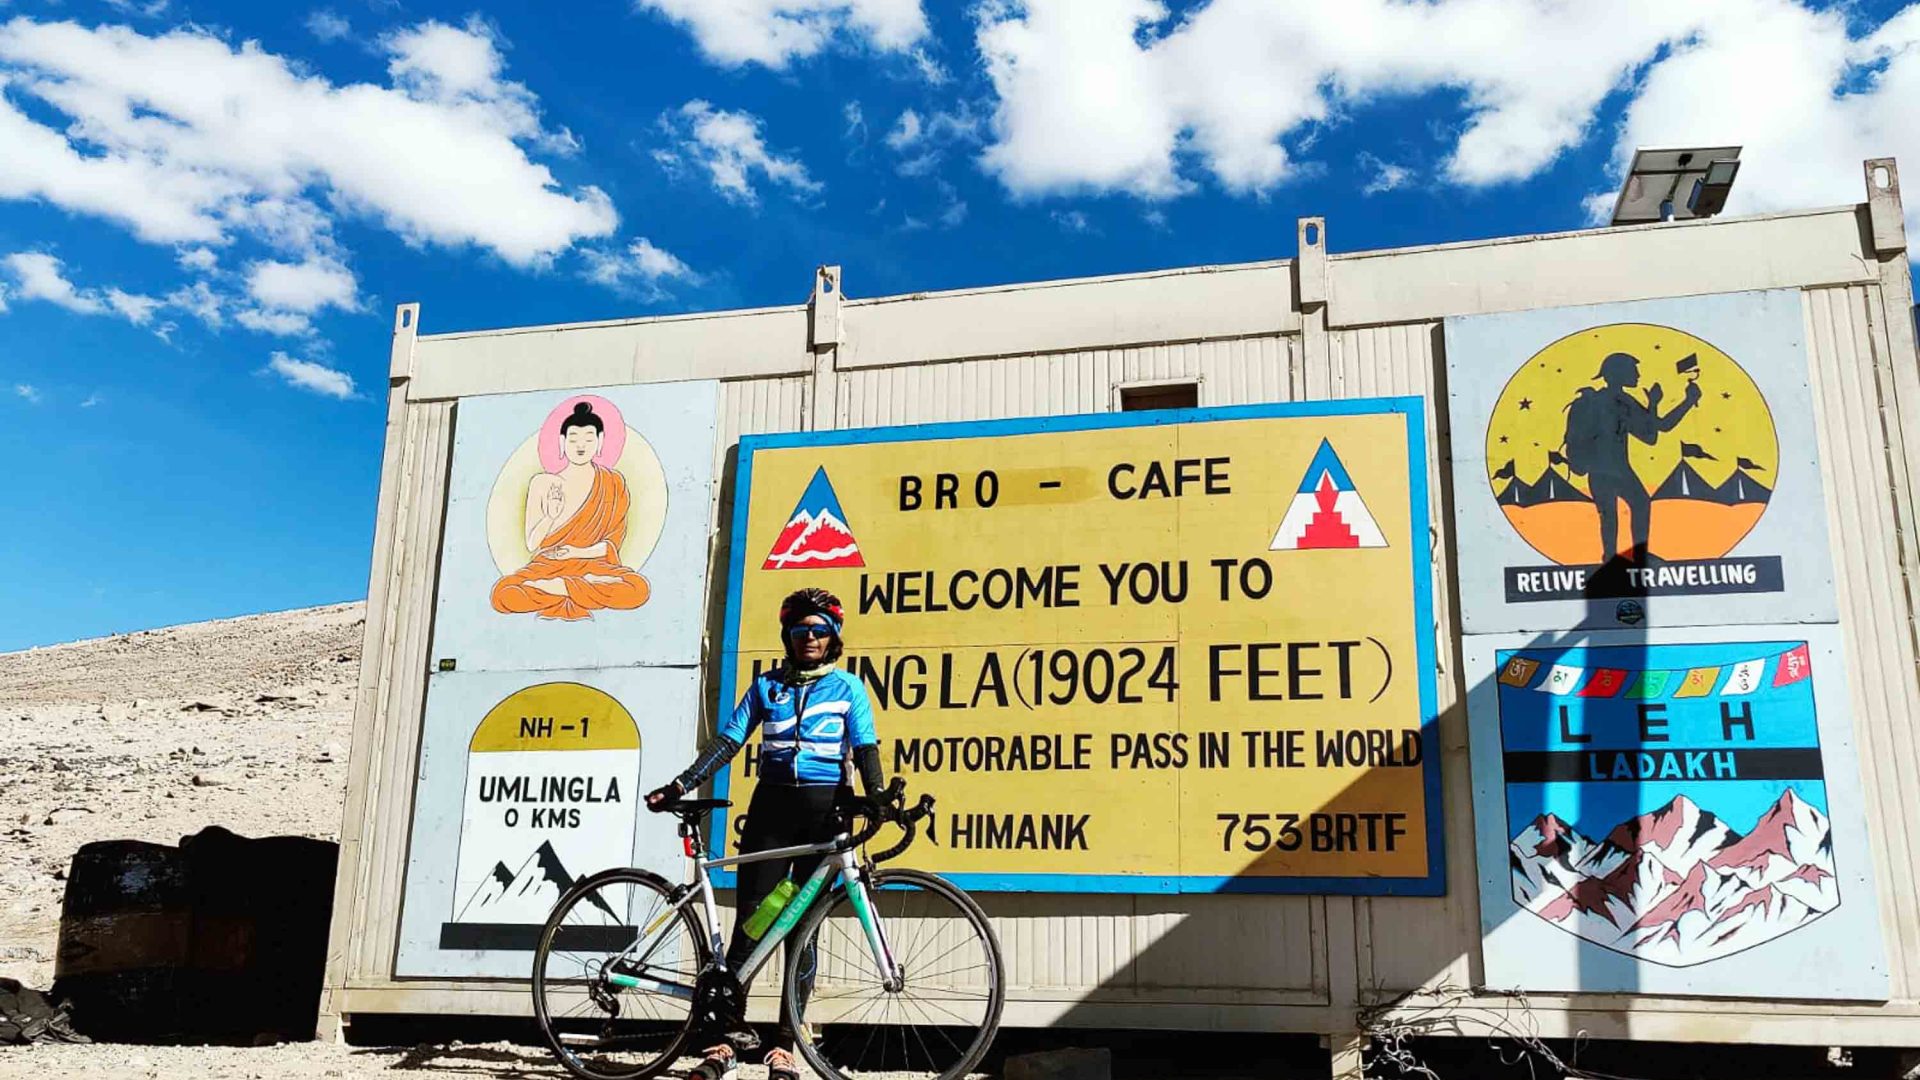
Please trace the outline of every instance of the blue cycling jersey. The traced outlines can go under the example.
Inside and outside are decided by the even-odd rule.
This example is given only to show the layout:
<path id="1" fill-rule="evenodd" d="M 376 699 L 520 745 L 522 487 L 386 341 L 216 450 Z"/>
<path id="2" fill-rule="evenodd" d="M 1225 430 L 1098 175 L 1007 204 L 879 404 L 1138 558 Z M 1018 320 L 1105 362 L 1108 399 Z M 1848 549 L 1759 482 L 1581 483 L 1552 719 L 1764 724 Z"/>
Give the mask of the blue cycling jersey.
<path id="1" fill-rule="evenodd" d="M 743 744 L 756 728 L 762 729 L 760 767 L 762 782 L 798 785 L 836 785 L 850 782 L 849 762 L 854 748 L 878 744 L 870 701 L 860 680 L 842 669 L 835 669 L 810 682 L 797 685 L 786 682 L 777 669 L 756 677 L 719 733 Z"/>

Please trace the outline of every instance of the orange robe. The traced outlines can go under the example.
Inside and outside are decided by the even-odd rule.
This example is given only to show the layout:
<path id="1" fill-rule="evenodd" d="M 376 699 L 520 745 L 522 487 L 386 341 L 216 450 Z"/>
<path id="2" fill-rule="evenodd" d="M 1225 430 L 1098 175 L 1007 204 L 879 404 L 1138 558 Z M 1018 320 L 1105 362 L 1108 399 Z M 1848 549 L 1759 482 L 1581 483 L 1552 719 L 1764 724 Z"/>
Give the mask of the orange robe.
<path id="1" fill-rule="evenodd" d="M 605 542 L 607 553 L 599 557 L 558 559 L 536 554 L 525 568 L 499 579 L 490 595 L 494 609 L 503 613 L 534 613 L 543 618 L 574 620 L 590 618 L 593 610 L 607 609 L 630 610 L 642 606 L 650 596 L 650 587 L 645 577 L 620 564 L 618 546 L 624 539 L 630 500 L 624 478 L 618 473 L 595 464 L 595 476 L 587 498 L 577 512 L 540 542 L 541 551 L 560 545 L 582 548 Z M 565 597 L 531 587 L 529 581 L 557 578 L 565 584 Z M 610 582 L 587 581 L 588 575 L 618 579 Z"/>

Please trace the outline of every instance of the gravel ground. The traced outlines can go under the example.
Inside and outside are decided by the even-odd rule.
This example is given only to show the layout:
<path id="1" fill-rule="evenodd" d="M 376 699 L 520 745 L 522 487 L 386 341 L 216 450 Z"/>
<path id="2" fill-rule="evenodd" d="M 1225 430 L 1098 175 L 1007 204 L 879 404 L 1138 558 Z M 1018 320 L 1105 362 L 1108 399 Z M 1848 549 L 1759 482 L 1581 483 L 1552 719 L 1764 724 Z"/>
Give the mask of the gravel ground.
<path id="1" fill-rule="evenodd" d="M 142 1080 L 318 1080 L 322 1078 L 471 1078 L 559 1078 L 567 1075 L 543 1049 L 506 1043 L 430 1045 L 395 1048 L 371 1048 L 332 1043 L 297 1043 L 257 1048 L 219 1047 L 40 1046 L 0 1048 L 0 1080 L 54 1080 L 58 1078 L 102 1078 Z M 765 1069 L 753 1065 L 740 1069 L 741 1080 L 764 1080 Z M 678 1074 L 695 1063 L 687 1059 Z"/>

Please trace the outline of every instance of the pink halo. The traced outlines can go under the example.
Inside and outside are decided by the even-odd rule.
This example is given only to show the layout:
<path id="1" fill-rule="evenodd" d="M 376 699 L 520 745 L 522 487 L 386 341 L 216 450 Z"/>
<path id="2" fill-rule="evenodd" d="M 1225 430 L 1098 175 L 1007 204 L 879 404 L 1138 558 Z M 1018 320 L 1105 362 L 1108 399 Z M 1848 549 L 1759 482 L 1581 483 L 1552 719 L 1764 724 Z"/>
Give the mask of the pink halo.
<path id="1" fill-rule="evenodd" d="M 587 402 L 604 424 L 602 447 L 593 460 L 602 467 L 612 468 L 619 460 L 626 440 L 627 428 L 619 408 L 603 397 L 592 395 L 579 395 L 566 399 L 551 412 L 541 427 L 536 440 L 537 451 L 542 468 L 548 473 L 557 474 L 568 464 L 560 445 L 560 425 L 578 403 Z"/>

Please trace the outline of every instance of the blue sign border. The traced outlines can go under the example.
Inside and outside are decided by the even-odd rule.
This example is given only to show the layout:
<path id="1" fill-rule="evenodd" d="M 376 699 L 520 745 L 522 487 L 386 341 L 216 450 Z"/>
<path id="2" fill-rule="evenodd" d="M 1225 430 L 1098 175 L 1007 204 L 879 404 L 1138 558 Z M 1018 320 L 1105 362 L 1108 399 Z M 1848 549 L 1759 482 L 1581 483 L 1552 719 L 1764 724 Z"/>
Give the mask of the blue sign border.
<path id="1" fill-rule="evenodd" d="M 1271 403 L 1120 413 L 1100 413 L 743 436 L 739 441 L 724 629 L 715 717 L 730 713 L 746 551 L 746 535 L 754 455 L 759 451 L 814 446 L 840 446 L 1160 426 L 1242 419 L 1334 417 L 1397 414 L 1405 418 L 1409 483 L 1410 558 L 1414 591 L 1414 630 L 1421 723 L 1428 865 L 1426 877 L 1294 877 L 943 873 L 962 888 L 984 891 L 1139 894 L 1211 893 L 1440 896 L 1445 894 L 1444 816 L 1437 707 L 1436 625 L 1433 618 L 1431 538 L 1426 449 L 1425 400 L 1417 395 L 1320 401 Z M 711 849 L 723 851 L 731 814 L 717 815 L 711 825 Z M 730 788 L 731 766 L 716 777 L 714 797 L 725 798 Z M 718 887 L 733 888 L 734 873 L 720 870 L 715 878 Z"/>

